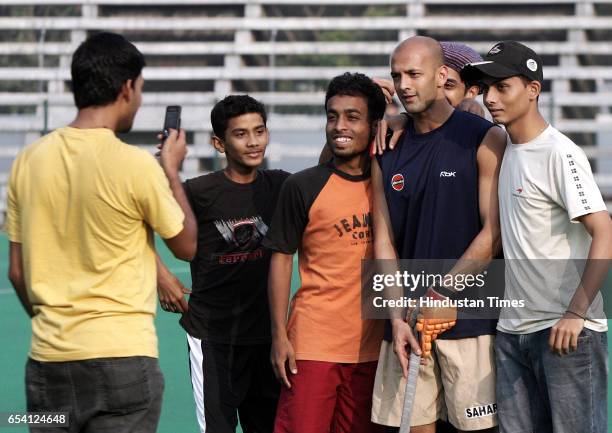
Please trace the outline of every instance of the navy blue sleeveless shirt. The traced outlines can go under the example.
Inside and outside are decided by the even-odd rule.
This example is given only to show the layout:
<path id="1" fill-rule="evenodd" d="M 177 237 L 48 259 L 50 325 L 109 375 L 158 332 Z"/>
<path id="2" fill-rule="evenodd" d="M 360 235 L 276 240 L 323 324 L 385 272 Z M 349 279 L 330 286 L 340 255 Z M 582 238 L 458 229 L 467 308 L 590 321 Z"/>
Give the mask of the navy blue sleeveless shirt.
<path id="1" fill-rule="evenodd" d="M 438 128 L 423 134 L 416 134 L 412 119 L 408 120 L 405 132 L 395 149 L 377 157 L 382 171 L 383 182 L 398 258 L 403 259 L 459 259 L 482 228 L 479 212 L 477 150 L 488 130 L 495 125 L 473 114 L 455 110 L 446 122 Z M 461 320 L 461 310 L 457 324 L 452 329 L 440 335 L 440 339 L 455 339 L 495 333 L 496 320 Z M 386 323 L 385 340 L 391 341 L 390 322 Z"/>

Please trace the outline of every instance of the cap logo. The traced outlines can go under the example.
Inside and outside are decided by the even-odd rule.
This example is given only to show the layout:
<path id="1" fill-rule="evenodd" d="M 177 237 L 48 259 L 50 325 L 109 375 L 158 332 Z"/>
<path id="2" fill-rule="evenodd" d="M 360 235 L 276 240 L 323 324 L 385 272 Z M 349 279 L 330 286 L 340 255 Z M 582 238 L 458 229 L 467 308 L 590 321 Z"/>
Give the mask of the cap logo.
<path id="1" fill-rule="evenodd" d="M 502 50 L 502 46 L 501 44 L 497 44 L 489 51 L 487 55 L 492 55 L 500 53 Z"/>
<path id="2" fill-rule="evenodd" d="M 527 68 L 533 72 L 534 72 L 538 69 L 538 65 L 536 61 L 533 59 L 528 59 L 526 63 Z"/>

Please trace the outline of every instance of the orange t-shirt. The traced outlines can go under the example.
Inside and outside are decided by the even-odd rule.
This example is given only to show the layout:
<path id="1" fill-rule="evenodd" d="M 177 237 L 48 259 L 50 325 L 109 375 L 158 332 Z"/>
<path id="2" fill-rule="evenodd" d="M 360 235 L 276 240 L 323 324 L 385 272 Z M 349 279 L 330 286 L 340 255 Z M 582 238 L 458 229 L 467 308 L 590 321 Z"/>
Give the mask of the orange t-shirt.
<path id="1" fill-rule="evenodd" d="M 349 363 L 377 361 L 383 333 L 383 321 L 361 319 L 361 260 L 373 258 L 371 207 L 372 195 L 369 174 L 362 176 L 352 176 L 337 170 L 331 164 L 327 163 L 303 171 L 289 177 L 283 186 L 266 244 L 272 250 L 292 255 L 298 249 L 301 286 L 292 300 L 288 325 L 288 335 L 296 353 L 296 359 Z"/>

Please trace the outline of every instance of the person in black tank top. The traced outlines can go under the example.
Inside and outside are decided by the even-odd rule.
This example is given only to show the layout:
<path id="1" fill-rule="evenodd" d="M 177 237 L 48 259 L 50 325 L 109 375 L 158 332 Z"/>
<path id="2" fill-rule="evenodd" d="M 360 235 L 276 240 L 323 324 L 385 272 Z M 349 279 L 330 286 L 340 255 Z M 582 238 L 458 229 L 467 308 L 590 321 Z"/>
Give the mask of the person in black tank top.
<path id="1" fill-rule="evenodd" d="M 431 38 L 413 37 L 401 43 L 391 57 L 392 76 L 397 93 L 410 118 L 399 145 L 373 161 L 372 176 L 374 191 L 374 244 L 376 259 L 453 259 L 459 262 L 449 273 L 467 260 L 489 263 L 501 250 L 497 195 L 497 179 L 506 142 L 505 132 L 474 114 L 455 111 L 443 94 L 447 73 L 440 44 Z M 456 325 L 431 344 L 431 357 L 427 356 L 428 364 L 420 369 L 411 426 L 419 433 L 435 432 L 436 420 L 445 418 L 445 412 L 452 425 L 461 430 L 492 430 L 497 424 L 496 411 L 494 362 L 492 355 L 494 323 L 487 321 L 466 321 L 459 319 Z M 412 350 L 430 349 L 424 344 L 419 345 L 406 321 L 394 318 L 382 346 L 374 393 L 372 417 L 375 422 L 390 426 L 400 426 L 404 381 L 398 370 L 407 376 L 408 344 Z M 424 308 L 420 311 L 427 320 L 440 312 Z M 430 289 L 426 296 L 440 299 L 446 297 Z M 444 317 L 451 319 L 456 310 L 449 309 Z M 452 294 L 452 286 L 437 291 Z"/>
<path id="2" fill-rule="evenodd" d="M 471 63 L 482 61 L 482 57 L 472 48 L 459 42 L 441 42 L 444 58 L 444 63 L 447 68 L 448 73 L 444 88 L 445 97 L 451 105 L 459 110 L 472 113 L 484 118 L 484 109 L 475 99 L 481 92 L 480 84 L 472 80 L 464 80 L 460 74 L 463 67 Z M 393 149 L 403 135 L 409 117 L 407 112 L 391 115 L 387 114 L 379 124 L 377 133 L 375 150 L 381 155 L 386 148 Z M 393 82 L 382 78 L 378 78 L 374 80 L 382 89 L 388 102 L 393 100 L 395 93 Z M 388 131 L 392 135 L 387 143 L 387 135 Z"/>

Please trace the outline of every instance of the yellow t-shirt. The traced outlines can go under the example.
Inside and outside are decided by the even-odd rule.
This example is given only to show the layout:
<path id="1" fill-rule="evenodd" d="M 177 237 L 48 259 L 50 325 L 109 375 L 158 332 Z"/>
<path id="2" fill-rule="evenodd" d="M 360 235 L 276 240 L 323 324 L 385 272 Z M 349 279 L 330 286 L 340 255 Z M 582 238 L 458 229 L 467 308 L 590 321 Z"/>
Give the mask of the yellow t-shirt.
<path id="1" fill-rule="evenodd" d="M 144 150 L 125 144 L 108 129 L 81 129 L 63 127 L 41 138 L 24 149 L 14 161 L 9 181 L 7 225 L 9 240 L 22 245 L 24 275 L 30 301 L 33 305 L 31 358 L 41 361 L 64 361 L 108 357 L 143 356 L 158 357 L 154 320 L 156 305 L 156 271 L 153 229 L 164 238 L 174 237 L 183 229 L 184 214 L 173 196 L 163 171 L 155 159 Z"/>

